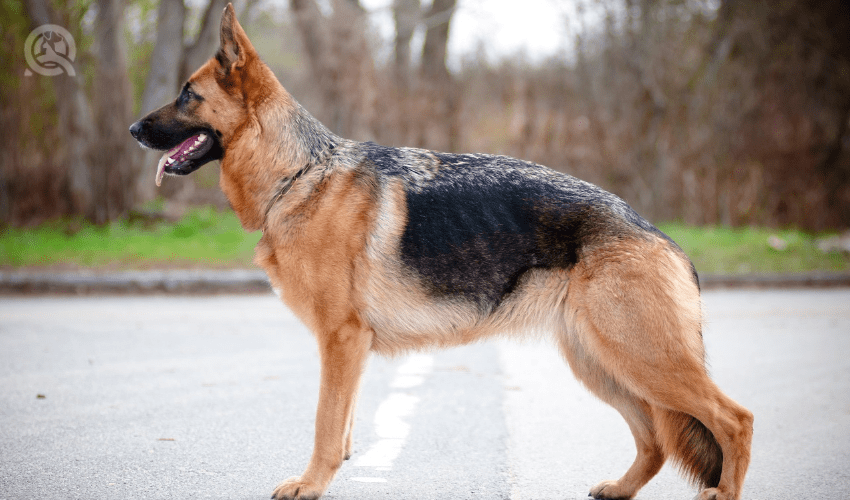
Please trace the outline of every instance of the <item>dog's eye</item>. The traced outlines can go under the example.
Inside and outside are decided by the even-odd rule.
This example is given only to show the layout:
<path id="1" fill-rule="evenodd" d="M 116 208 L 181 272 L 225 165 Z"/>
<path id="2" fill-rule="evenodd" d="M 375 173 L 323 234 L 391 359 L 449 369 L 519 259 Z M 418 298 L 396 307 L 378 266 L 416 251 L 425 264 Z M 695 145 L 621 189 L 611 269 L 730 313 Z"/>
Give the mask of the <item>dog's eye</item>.
<path id="1" fill-rule="evenodd" d="M 190 100 L 195 100 L 199 101 L 203 100 L 199 95 L 194 92 L 188 87 L 184 88 L 179 97 L 179 104 L 183 105 L 187 104 Z"/>
<path id="2" fill-rule="evenodd" d="M 186 104 L 192 99 L 198 96 L 192 92 L 188 87 L 183 87 L 183 89 L 178 97 L 177 104 L 181 106 Z"/>

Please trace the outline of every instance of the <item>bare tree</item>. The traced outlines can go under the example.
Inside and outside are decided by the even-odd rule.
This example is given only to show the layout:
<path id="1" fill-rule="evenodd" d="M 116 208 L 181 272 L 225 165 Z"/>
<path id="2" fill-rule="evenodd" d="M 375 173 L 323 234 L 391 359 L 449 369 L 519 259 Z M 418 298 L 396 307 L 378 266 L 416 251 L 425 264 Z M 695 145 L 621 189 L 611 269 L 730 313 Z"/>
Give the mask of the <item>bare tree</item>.
<path id="1" fill-rule="evenodd" d="M 135 153 L 136 147 L 127 133 L 127 123 L 131 122 L 132 96 L 127 71 L 126 56 L 123 44 L 123 17 L 124 2 L 120 0 L 98 0 L 97 5 L 98 10 L 94 33 L 98 58 L 92 103 L 97 136 L 89 139 L 92 147 L 93 169 L 90 181 L 96 198 L 87 215 L 96 223 L 103 223 L 125 214 L 135 204 L 134 191 L 136 168 L 131 150 Z"/>
<path id="2" fill-rule="evenodd" d="M 186 8 L 182 1 L 174 1 L 164 0 L 159 3 L 157 14 L 157 28 L 155 42 L 151 58 L 151 65 L 145 82 L 141 105 L 142 112 L 148 112 L 166 103 L 174 98 L 178 89 L 181 65 L 183 57 L 183 32 L 186 14 Z"/>
<path id="3" fill-rule="evenodd" d="M 448 77 L 449 73 L 446 66 L 447 47 L 450 23 L 456 6 L 456 0 L 434 0 L 430 9 L 423 21 L 426 28 L 426 33 L 422 51 L 421 73 L 427 78 L 434 80 Z"/>
<path id="4" fill-rule="evenodd" d="M 446 61 L 450 23 L 456 7 L 456 0 L 434 0 L 430 9 L 422 21 L 426 29 L 422 51 L 420 71 L 420 83 L 417 89 L 417 115 L 432 117 L 420 130 L 420 135 L 417 142 L 421 145 L 428 145 L 436 149 L 455 150 L 459 148 L 460 140 L 458 88 L 446 65 Z"/>
<path id="5" fill-rule="evenodd" d="M 57 159 L 66 166 L 61 172 L 67 177 L 67 189 L 72 212 L 83 215 L 97 223 L 102 223 L 126 213 L 133 203 L 132 191 L 127 188 L 133 183 L 133 165 L 126 134 L 131 98 L 123 47 L 122 25 L 123 17 L 123 3 L 116 0 L 101 0 L 96 3 L 97 13 L 94 29 L 94 36 L 98 62 L 95 68 L 94 95 L 91 99 L 87 96 L 83 82 L 84 74 L 81 70 L 74 77 L 64 74 L 51 78 L 55 90 L 62 144 Z M 60 24 L 59 16 L 51 3 L 43 0 L 28 0 L 26 6 L 33 26 L 52 23 Z"/>
<path id="6" fill-rule="evenodd" d="M 222 12 L 229 0 L 210 0 L 204 13 L 199 31 L 192 43 L 185 47 L 181 69 L 178 81 L 182 82 L 188 80 L 192 73 L 211 57 L 219 42 L 219 25 Z M 243 11 L 247 10 L 247 3 Z"/>
<path id="7" fill-rule="evenodd" d="M 393 14 L 396 30 L 396 35 L 394 43 L 394 75 L 397 85 L 402 88 L 407 88 L 411 61 L 411 40 L 421 17 L 420 13 L 421 5 L 420 0 L 393 0 Z"/>
<path id="8" fill-rule="evenodd" d="M 96 197 L 92 187 L 92 171 L 93 167 L 89 153 L 90 141 L 93 134 L 93 122 L 87 97 L 85 93 L 82 73 L 78 72 L 74 77 L 64 73 L 50 79 L 55 91 L 59 126 L 63 131 L 63 139 L 59 146 L 60 150 L 56 157 L 58 162 L 65 165 L 64 173 L 67 177 L 67 191 L 73 213 L 90 214 Z M 33 28 L 46 24 L 60 24 L 59 15 L 48 0 L 26 0 L 25 5 Z"/>
<path id="9" fill-rule="evenodd" d="M 376 138 L 376 123 L 377 79 L 373 60 L 367 37 L 368 17 L 357 0 L 334 0 L 331 4 L 333 10 L 329 17 L 324 16 L 314 0 L 292 0 L 290 4 L 303 47 L 307 55 L 311 81 L 321 96 L 319 108 L 311 110 L 335 132 L 343 136 L 365 140 Z"/>

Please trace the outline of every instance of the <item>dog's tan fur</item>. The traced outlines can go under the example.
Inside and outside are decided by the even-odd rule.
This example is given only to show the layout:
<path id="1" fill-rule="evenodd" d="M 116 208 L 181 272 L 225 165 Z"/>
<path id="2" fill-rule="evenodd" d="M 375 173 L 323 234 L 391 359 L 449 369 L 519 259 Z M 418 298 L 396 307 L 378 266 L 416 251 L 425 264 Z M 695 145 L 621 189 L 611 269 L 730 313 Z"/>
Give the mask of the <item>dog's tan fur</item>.
<path id="1" fill-rule="evenodd" d="M 278 485 L 273 499 L 316 498 L 323 494 L 343 461 L 351 455 L 353 414 L 359 381 L 370 352 L 392 355 L 415 349 L 460 345 L 494 336 L 552 335 L 575 375 L 597 396 L 614 406 L 630 425 L 637 447 L 637 459 L 622 479 L 602 482 L 590 490 L 595 498 L 632 498 L 670 456 L 699 485 L 717 485 L 702 490 L 699 499 L 738 500 L 749 460 L 753 415 L 719 391 L 705 370 L 700 296 L 687 259 L 670 241 L 649 232 L 621 238 L 598 237 L 582 249 L 580 261 L 572 268 L 531 269 L 522 276 L 513 292 L 494 311 L 485 312 L 463 301 L 435 298 L 421 278 L 399 260 L 402 235 L 409 219 L 405 187 L 400 180 L 382 183 L 360 160 L 356 142 L 340 140 L 332 152 L 308 148 L 298 133 L 302 110 L 260 60 L 229 6 L 222 17 L 222 46 L 218 55 L 193 74 L 189 82 L 204 99 L 191 113 L 217 131 L 224 154 L 221 163 L 221 186 L 246 230 L 264 230 L 255 255 L 284 301 L 316 335 L 321 361 L 321 382 L 313 455 L 305 472 Z M 285 196 L 279 196 L 281 179 L 290 179 Z M 419 174 L 425 183 L 435 173 L 425 168 Z M 308 164 L 313 166 L 299 178 L 295 173 Z"/>

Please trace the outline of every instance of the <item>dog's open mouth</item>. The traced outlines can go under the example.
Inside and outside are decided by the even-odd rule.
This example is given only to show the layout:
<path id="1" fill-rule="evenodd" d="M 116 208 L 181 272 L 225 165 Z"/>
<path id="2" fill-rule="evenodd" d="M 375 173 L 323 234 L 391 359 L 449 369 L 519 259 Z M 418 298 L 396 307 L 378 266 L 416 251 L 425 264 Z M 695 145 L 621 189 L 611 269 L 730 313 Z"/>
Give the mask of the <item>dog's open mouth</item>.
<path id="1" fill-rule="evenodd" d="M 162 178 L 165 173 L 176 175 L 186 175 L 196 170 L 207 162 L 220 158 L 220 147 L 212 135 L 207 132 L 201 132 L 193 135 L 165 153 L 161 158 L 158 163 L 155 181 L 157 186 L 161 185 Z"/>

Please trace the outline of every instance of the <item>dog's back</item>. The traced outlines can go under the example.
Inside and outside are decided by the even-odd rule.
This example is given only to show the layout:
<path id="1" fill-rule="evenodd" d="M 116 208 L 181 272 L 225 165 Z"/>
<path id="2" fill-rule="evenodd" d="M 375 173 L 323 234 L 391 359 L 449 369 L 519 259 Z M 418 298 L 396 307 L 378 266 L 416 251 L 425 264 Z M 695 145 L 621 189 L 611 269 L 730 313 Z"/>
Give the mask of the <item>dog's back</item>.
<path id="1" fill-rule="evenodd" d="M 665 239 L 682 259 L 688 259 L 669 238 L 639 215 L 620 198 L 591 184 L 536 164 L 509 157 L 477 154 L 452 154 L 407 148 L 392 148 L 365 142 L 362 146 L 364 162 L 373 166 L 384 184 L 400 180 L 404 187 L 407 220 L 401 240 L 400 259 L 425 279 L 432 294 L 457 297 L 476 302 L 485 310 L 492 310 L 512 291 L 522 274 L 533 269 L 570 269 L 578 263 L 586 251 L 615 239 Z"/>

